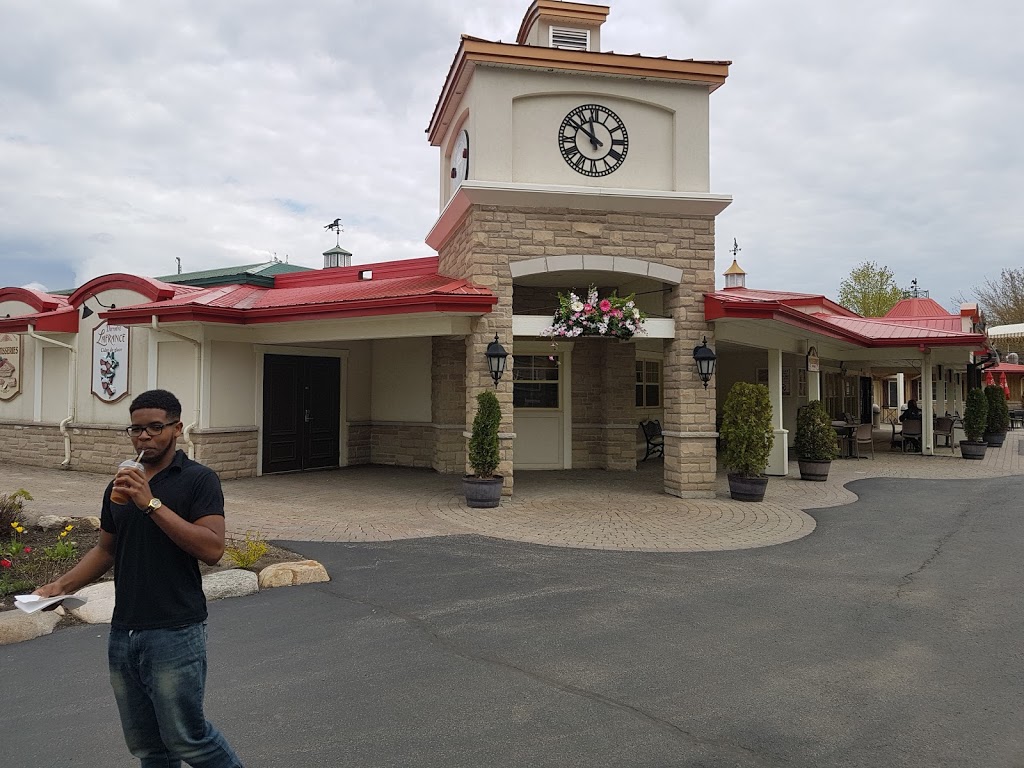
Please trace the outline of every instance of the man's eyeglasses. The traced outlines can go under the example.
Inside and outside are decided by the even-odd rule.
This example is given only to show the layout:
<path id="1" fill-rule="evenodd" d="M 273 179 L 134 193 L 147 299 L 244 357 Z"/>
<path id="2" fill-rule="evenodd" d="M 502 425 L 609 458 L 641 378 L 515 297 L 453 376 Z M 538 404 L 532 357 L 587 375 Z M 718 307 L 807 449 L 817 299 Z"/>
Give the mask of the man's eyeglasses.
<path id="1" fill-rule="evenodd" d="M 177 424 L 181 420 L 176 420 L 165 423 L 156 422 L 145 425 L 132 425 L 125 428 L 126 433 L 133 437 L 137 437 L 141 436 L 144 430 L 150 436 L 154 437 L 160 435 L 164 428 Z"/>

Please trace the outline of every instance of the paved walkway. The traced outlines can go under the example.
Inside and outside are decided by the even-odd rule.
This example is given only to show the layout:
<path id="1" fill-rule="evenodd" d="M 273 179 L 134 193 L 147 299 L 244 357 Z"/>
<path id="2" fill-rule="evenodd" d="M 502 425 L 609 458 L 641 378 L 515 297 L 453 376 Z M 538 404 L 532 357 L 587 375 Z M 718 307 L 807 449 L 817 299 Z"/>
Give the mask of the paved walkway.
<path id="1" fill-rule="evenodd" d="M 229 531 L 236 535 L 255 529 L 268 539 L 292 541 L 380 541 L 467 534 L 560 547 L 636 551 L 686 552 L 742 549 L 775 545 L 804 537 L 814 530 L 815 520 L 802 510 L 843 505 L 857 497 L 844 486 L 853 480 L 874 477 L 949 479 L 1000 477 L 1024 474 L 1024 459 L 1019 448 L 1024 430 L 1010 431 L 1003 448 L 989 448 L 983 461 L 969 461 L 947 454 L 930 457 L 890 452 L 887 444 L 878 443 L 874 459 L 834 461 L 827 483 L 801 481 L 795 460 L 788 478 L 771 478 L 764 503 L 755 504 L 730 501 L 724 472 L 719 474 L 716 499 L 684 501 L 662 493 L 661 461 L 647 461 L 635 472 L 569 471 L 516 473 L 515 496 L 492 510 L 468 509 L 463 503 L 460 478 L 423 470 L 373 466 L 303 474 L 273 476 L 224 482 Z M 98 500 L 109 477 L 95 474 L 5 465 L 0 466 L 0 493 L 26 487 L 36 499 L 31 506 L 39 512 L 78 516 L 97 513 Z"/>

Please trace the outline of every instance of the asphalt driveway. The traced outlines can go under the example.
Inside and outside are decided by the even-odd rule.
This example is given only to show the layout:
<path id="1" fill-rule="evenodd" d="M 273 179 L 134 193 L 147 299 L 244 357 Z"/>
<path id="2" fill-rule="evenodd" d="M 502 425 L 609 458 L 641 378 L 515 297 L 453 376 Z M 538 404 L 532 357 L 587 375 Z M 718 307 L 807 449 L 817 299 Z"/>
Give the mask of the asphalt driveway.
<path id="1" fill-rule="evenodd" d="M 870 479 L 850 484 L 861 500 L 851 505 L 810 512 L 819 524 L 809 537 L 783 545 L 732 552 L 659 554 L 563 549 L 465 535 L 369 543 L 288 544 L 325 564 L 334 581 L 212 603 L 208 712 L 252 767 L 503 766 L 908 766 L 1024 766 L 1024 479 L 959 481 Z M 0 756 L 11 768 L 129 766 L 105 672 L 105 627 L 75 627 L 28 643 L 0 648 Z"/>

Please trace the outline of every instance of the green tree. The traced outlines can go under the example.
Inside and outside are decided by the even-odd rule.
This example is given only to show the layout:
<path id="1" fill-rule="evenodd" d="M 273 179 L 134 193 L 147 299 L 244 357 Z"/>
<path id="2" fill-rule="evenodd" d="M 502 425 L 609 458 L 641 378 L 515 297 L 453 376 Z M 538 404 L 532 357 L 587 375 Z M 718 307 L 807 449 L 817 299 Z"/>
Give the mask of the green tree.
<path id="1" fill-rule="evenodd" d="M 1024 323 L 1024 267 L 1015 269 L 1002 269 L 999 279 L 987 279 L 982 285 L 974 288 L 974 294 L 984 313 L 988 325 L 998 325 Z M 965 300 L 961 295 L 960 304 Z"/>
<path id="2" fill-rule="evenodd" d="M 882 317 L 903 297 L 903 292 L 895 282 L 892 270 L 885 266 L 880 266 L 871 261 L 866 261 L 853 269 L 848 277 L 841 281 L 838 296 L 838 303 L 866 317 Z"/>

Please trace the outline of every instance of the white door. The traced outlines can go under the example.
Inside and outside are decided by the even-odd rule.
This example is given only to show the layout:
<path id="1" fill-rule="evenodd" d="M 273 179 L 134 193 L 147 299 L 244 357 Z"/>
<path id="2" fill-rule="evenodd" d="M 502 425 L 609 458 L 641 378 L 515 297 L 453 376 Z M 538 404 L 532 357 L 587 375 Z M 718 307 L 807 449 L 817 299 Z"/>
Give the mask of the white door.
<path id="1" fill-rule="evenodd" d="M 518 469 L 563 469 L 571 467 L 570 410 L 568 406 L 570 395 L 568 368 L 569 354 L 567 349 L 552 350 L 550 345 L 516 341 L 513 359 L 513 373 L 514 427 L 516 435 L 514 466 Z"/>

